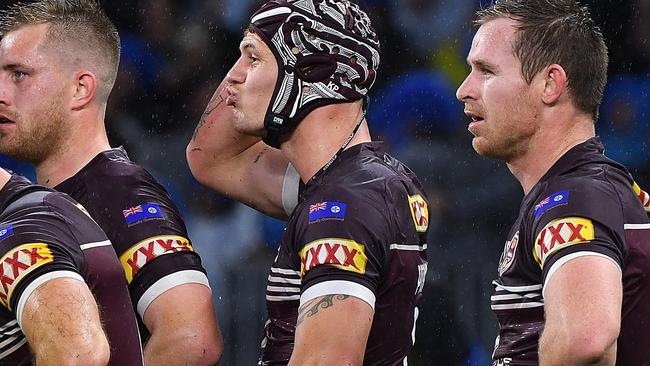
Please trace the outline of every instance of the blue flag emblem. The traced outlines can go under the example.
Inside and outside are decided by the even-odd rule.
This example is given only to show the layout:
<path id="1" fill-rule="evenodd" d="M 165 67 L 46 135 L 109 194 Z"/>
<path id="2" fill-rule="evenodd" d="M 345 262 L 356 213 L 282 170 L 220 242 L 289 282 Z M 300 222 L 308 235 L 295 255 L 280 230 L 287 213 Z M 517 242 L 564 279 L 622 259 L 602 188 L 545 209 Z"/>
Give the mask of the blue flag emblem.
<path id="1" fill-rule="evenodd" d="M 535 206 L 534 213 L 534 217 L 536 218 L 540 217 L 543 213 L 552 208 L 561 205 L 567 204 L 569 199 L 569 191 L 561 191 L 555 193 L 541 201 Z"/>
<path id="2" fill-rule="evenodd" d="M 13 233 L 13 227 L 12 225 L 8 225 L 0 228 L 0 240 L 12 235 Z"/>
<path id="3" fill-rule="evenodd" d="M 125 220 L 128 226 L 134 223 L 148 219 L 157 218 L 164 218 L 164 215 L 159 205 L 154 203 L 150 203 L 146 204 L 138 205 L 122 211 Z"/>
<path id="4" fill-rule="evenodd" d="M 334 219 L 339 220 L 343 220 L 345 215 L 346 209 L 346 204 L 341 202 L 320 202 L 309 206 L 309 223 L 325 220 Z"/>

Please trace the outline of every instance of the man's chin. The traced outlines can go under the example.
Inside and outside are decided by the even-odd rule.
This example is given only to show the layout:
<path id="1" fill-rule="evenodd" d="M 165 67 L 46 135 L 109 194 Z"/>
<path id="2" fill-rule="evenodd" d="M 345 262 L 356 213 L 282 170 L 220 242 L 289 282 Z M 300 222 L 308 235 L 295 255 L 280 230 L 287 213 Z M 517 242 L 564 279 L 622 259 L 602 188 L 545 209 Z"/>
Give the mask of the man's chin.
<path id="1" fill-rule="evenodd" d="M 492 144 L 489 143 L 485 138 L 481 137 L 474 137 L 472 141 L 472 146 L 476 153 L 484 157 L 501 160 L 505 160 L 507 155 L 503 149 L 500 149 Z"/>

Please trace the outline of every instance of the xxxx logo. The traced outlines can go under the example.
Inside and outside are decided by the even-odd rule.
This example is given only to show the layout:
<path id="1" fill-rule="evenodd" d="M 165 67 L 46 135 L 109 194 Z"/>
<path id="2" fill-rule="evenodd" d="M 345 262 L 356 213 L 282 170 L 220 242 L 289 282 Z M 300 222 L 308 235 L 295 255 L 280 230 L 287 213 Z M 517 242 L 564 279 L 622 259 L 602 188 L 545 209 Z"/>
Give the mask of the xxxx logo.
<path id="1" fill-rule="evenodd" d="M 53 261 L 53 256 L 51 251 L 45 243 L 29 243 L 18 246 L 12 249 L 0 259 L 0 302 L 9 308 L 10 301 L 13 290 L 22 279 L 28 274 L 37 268 L 45 264 Z"/>
<path id="2" fill-rule="evenodd" d="M 419 232 L 426 232 L 428 225 L 429 220 L 428 207 L 426 202 L 421 195 L 414 195 L 408 197 L 410 210 L 413 218 L 416 229 Z"/>
<path id="3" fill-rule="evenodd" d="M 352 240 L 337 238 L 327 238 L 310 242 L 300 251 L 301 265 L 301 274 L 302 276 L 314 267 L 321 265 L 330 265 L 348 271 L 364 274 L 366 266 L 367 259 L 364 246 Z"/>
<path id="4" fill-rule="evenodd" d="M 124 268 L 128 283 L 131 283 L 138 271 L 148 263 L 159 256 L 184 251 L 194 251 L 188 239 L 179 236 L 167 235 L 163 235 L 146 239 L 138 243 L 133 246 L 120 256 L 120 260 Z"/>
<path id="5" fill-rule="evenodd" d="M 540 232 L 536 240 L 534 254 L 535 259 L 542 267 L 547 257 L 563 248 L 577 244 L 586 243 L 594 239 L 594 230 L 593 223 L 589 219 L 577 217 L 568 217 L 552 221 L 545 226 Z"/>

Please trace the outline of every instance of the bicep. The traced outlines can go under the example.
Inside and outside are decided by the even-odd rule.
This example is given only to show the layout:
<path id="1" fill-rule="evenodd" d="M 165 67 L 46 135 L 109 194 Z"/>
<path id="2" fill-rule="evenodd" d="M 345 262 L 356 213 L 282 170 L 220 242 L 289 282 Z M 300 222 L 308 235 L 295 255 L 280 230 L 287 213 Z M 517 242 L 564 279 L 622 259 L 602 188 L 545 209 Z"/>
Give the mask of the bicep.
<path id="1" fill-rule="evenodd" d="M 62 277 L 49 280 L 41 284 L 29 294 L 25 303 L 22 307 L 21 327 L 36 357 L 37 364 L 55 364 L 69 356 L 79 360 L 92 360 L 98 357 L 108 357 L 108 343 L 102 328 L 98 308 L 94 298 L 86 284 L 79 278 Z"/>
<path id="2" fill-rule="evenodd" d="M 338 365 L 343 364 L 362 365 L 368 336 L 371 328 L 374 313 L 373 309 L 369 303 L 357 297 L 343 294 L 330 294 L 315 298 L 307 302 L 300 307 L 298 316 L 294 350 L 289 365 Z"/>
<path id="3" fill-rule="evenodd" d="M 548 278 L 544 290 L 544 296 L 546 319 L 546 326 L 560 328 L 576 336 L 587 335 L 594 331 L 595 326 L 600 328 L 600 333 L 617 334 L 620 326 L 622 295 L 622 287 L 621 270 L 617 263 L 611 259 L 600 255 L 585 255 L 571 260 L 563 264 L 553 272 L 552 276 Z"/>

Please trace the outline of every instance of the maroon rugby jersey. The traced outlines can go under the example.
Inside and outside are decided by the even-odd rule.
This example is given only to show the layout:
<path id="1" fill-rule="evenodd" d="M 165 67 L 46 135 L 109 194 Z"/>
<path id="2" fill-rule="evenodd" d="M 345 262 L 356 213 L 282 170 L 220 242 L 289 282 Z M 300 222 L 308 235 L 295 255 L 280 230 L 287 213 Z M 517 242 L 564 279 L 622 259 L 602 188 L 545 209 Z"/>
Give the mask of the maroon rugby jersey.
<path id="1" fill-rule="evenodd" d="M 197 283 L 209 286 L 207 277 L 198 254 L 194 252 L 184 223 L 177 208 L 165 190 L 146 170 L 130 161 L 125 151 L 121 147 L 100 153 L 76 174 L 54 188 L 68 194 L 84 206 L 110 239 L 121 262 L 126 276 L 133 304 L 141 321 L 148 306 L 160 295 L 173 287 L 187 283 Z M 143 342 L 147 340 L 149 334 L 144 325 L 140 323 Z M 179 302 L 179 311 L 183 310 L 182 302 Z"/>
<path id="2" fill-rule="evenodd" d="M 137 324 L 121 266 L 111 245 L 105 234 L 87 214 L 82 207 L 65 194 L 32 184 L 19 176 L 13 176 L 0 193 L 0 365 L 33 365 L 33 358 L 25 337 L 21 330 L 22 314 L 27 298 L 39 285 L 51 279 L 65 277 L 78 279 L 86 282 L 98 303 L 101 319 L 110 344 L 111 356 L 109 365 L 120 366 L 142 366 L 143 362 Z"/>
<path id="3" fill-rule="evenodd" d="M 510 232 L 500 262 L 497 279 L 493 282 L 495 290 L 491 303 L 499 322 L 500 328 L 493 357 L 495 365 L 538 365 L 538 343 L 544 324 L 544 286 L 561 265 L 575 258 L 586 255 L 599 256 L 609 259 L 621 269 L 623 274 L 623 297 L 621 330 L 617 347 L 617 365 L 624 366 L 650 365 L 648 354 L 650 347 L 650 230 L 649 220 L 638 197 L 639 189 L 623 166 L 605 157 L 601 143 L 596 137 L 571 149 L 554 164 L 523 200 L 518 217 Z"/>
<path id="4" fill-rule="evenodd" d="M 261 365 L 286 365 L 293 351 L 298 305 L 320 296 L 335 294 L 351 295 L 366 301 L 375 311 L 364 358 L 364 365 L 403 365 L 413 343 L 412 338 L 417 317 L 417 307 L 426 273 L 426 237 L 428 226 L 428 209 L 425 195 L 415 175 L 397 160 L 384 153 L 379 143 L 365 143 L 346 149 L 327 170 L 318 174 L 303 187 L 299 203 L 291 215 L 277 256 L 270 270 L 266 296 L 269 319 L 266 325 L 262 348 Z"/>

